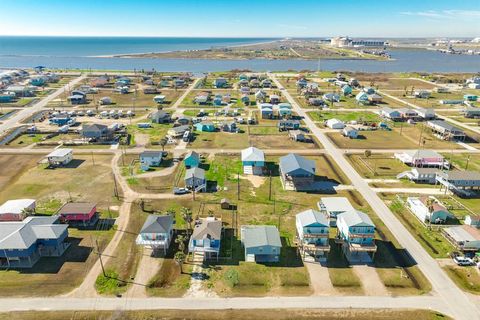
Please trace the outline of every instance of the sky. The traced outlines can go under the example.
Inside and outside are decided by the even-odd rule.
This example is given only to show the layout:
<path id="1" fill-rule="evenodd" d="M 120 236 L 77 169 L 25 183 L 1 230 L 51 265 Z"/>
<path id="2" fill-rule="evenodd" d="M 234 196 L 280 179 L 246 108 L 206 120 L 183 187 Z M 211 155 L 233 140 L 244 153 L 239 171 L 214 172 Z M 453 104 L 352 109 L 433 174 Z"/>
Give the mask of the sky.
<path id="1" fill-rule="evenodd" d="M 387 0 L 379 1 L 365 0 L 361 1 L 349 0 L 302 0 L 259 0 L 255 1 L 209 0 L 83 0 L 79 1 L 63 0 L 0 0 L 0 35 L 94 36 L 160 36 L 183 37 L 315 37 L 345 35 L 356 37 L 480 37 L 480 0 Z"/>

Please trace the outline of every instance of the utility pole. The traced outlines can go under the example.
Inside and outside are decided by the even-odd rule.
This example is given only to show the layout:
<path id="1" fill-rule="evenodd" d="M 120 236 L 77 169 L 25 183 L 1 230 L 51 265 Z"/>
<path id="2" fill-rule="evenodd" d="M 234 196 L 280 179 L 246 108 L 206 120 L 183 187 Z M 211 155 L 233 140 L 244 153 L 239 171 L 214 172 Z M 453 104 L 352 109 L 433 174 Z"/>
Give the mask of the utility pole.
<path id="1" fill-rule="evenodd" d="M 240 200 L 240 183 L 239 172 L 237 172 L 237 200 Z"/>
<path id="2" fill-rule="evenodd" d="M 99 249 L 98 240 L 99 239 L 96 239 L 97 255 L 98 253 L 100 263 L 101 265 L 103 276 L 106 277 L 106 273 L 104 267 L 102 257 L 102 255 Z"/>
<path id="3" fill-rule="evenodd" d="M 193 173 L 192 178 L 192 191 L 193 201 L 195 201 L 195 176 Z"/>
<path id="4" fill-rule="evenodd" d="M 114 186 L 114 195 L 118 200 L 119 195 L 118 197 L 118 188 L 116 179 L 115 174 L 113 174 Z"/>
<path id="5" fill-rule="evenodd" d="M 466 162 L 465 170 L 468 170 L 469 162 L 470 158 L 470 154 L 469 156 L 468 154 Z"/>
<path id="6" fill-rule="evenodd" d="M 92 161 L 93 165 L 95 165 L 94 156 L 93 150 L 91 153 Z"/>
<path id="7" fill-rule="evenodd" d="M 273 171 L 269 170 L 269 198 L 270 202 L 272 198 L 272 172 Z"/>

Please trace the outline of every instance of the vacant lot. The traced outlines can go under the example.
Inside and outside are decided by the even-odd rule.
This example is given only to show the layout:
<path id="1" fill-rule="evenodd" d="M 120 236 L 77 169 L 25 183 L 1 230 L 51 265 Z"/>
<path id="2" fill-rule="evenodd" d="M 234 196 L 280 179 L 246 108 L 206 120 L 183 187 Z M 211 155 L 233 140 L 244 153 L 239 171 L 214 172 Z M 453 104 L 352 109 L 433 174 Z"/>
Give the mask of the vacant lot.
<path id="1" fill-rule="evenodd" d="M 445 266 L 444 269 L 451 278 L 458 286 L 464 290 L 477 295 L 480 295 L 480 275 L 476 267 L 461 267 L 454 265 L 449 266 Z"/>
<path id="2" fill-rule="evenodd" d="M 113 197 L 113 180 L 111 170 L 111 155 L 74 155 L 74 159 L 68 167 L 52 169 L 47 169 L 45 164 L 35 164 L 41 157 L 28 155 L 2 156 L 0 161 L 7 161 L 13 165 L 0 166 L 4 170 L 12 170 L 13 174 L 7 173 L 5 179 L 7 184 L 0 193 L 0 203 L 9 199 L 22 198 L 32 198 L 37 200 L 38 212 L 53 213 L 64 203 L 70 200 L 96 202 L 99 210 L 104 210 L 113 205 L 118 204 L 118 200 Z M 17 170 L 17 163 L 21 164 Z"/>
<path id="3" fill-rule="evenodd" d="M 63 311 L 54 312 L 48 311 L 42 312 L 36 311 L 16 312 L 0 314 L 0 320 L 61 320 L 65 319 L 86 320 L 105 320 L 122 319 L 141 320 L 145 319 L 160 320 L 194 319 L 201 320 L 242 319 L 251 320 L 255 319 L 270 320 L 310 319 L 317 320 L 341 320 L 345 319 L 366 320 L 388 320 L 405 319 L 428 320 L 447 320 L 449 318 L 439 313 L 423 310 L 379 310 L 363 309 L 359 310 L 353 309 L 310 309 L 306 310 L 302 309 L 266 309 L 244 310 L 167 310 L 163 309 L 156 311 Z"/>
<path id="4" fill-rule="evenodd" d="M 314 121 L 318 121 L 323 122 L 330 119 L 334 118 L 346 122 L 354 121 L 361 122 L 372 122 L 377 123 L 381 121 L 380 116 L 372 112 L 349 112 L 321 111 L 316 112 L 308 112 L 308 114 Z"/>
<path id="5" fill-rule="evenodd" d="M 350 162 L 356 170 L 362 177 L 371 179 L 374 178 L 380 178 L 385 179 L 392 178 L 396 178 L 397 174 L 409 170 L 409 167 L 393 157 L 393 154 L 373 154 L 367 158 L 362 154 L 351 154 L 347 156 L 347 157 Z"/>
<path id="6" fill-rule="evenodd" d="M 358 139 L 352 139 L 342 136 L 340 132 L 331 133 L 327 133 L 327 135 L 332 141 L 335 144 L 340 148 L 347 149 L 393 149 L 391 148 L 400 149 L 414 149 L 418 147 L 411 141 L 397 132 L 395 131 L 377 130 L 375 131 L 360 131 Z"/>
<path id="7" fill-rule="evenodd" d="M 243 149 L 248 147 L 248 134 L 245 132 L 238 133 L 220 132 L 203 132 L 195 131 L 194 135 L 194 139 L 190 146 L 191 148 L 206 149 Z"/>
<path id="8" fill-rule="evenodd" d="M 125 230 L 119 230 L 116 232 L 122 232 L 122 238 L 113 255 L 105 266 L 106 276 L 100 274 L 97 279 L 95 286 L 97 290 L 100 294 L 111 295 L 121 294 L 127 290 L 129 282 L 135 277 L 137 267 L 140 260 L 142 251 L 140 247 L 136 245 L 135 241 L 144 223 L 148 213 L 141 209 L 140 203 L 133 203 L 131 209 L 130 218 Z"/>

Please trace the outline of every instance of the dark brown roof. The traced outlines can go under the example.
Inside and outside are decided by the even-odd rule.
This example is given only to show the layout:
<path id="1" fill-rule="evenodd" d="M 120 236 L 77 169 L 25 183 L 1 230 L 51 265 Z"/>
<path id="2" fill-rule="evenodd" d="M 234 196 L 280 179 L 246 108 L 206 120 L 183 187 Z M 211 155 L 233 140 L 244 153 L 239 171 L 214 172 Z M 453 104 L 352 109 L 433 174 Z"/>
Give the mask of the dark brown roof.
<path id="1" fill-rule="evenodd" d="M 72 203 L 67 203 L 61 208 L 59 210 L 57 214 L 63 215 L 74 214 L 86 214 L 90 212 L 96 205 L 95 203 L 81 202 L 70 202 Z"/>

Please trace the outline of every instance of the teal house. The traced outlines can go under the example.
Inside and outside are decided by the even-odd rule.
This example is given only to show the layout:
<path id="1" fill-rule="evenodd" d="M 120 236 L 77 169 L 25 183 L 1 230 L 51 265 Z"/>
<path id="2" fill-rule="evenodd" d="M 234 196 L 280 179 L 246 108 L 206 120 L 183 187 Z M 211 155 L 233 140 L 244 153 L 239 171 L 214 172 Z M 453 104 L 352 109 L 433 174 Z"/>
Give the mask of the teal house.
<path id="1" fill-rule="evenodd" d="M 329 229 L 330 223 L 329 219 L 319 211 L 310 209 L 296 214 L 296 220 L 297 238 L 299 241 L 301 250 L 304 256 L 308 254 L 317 257 L 322 256 L 326 256 L 330 249 L 329 242 Z"/>
<path id="2" fill-rule="evenodd" d="M 368 253 L 375 253 L 377 248 L 375 244 L 375 225 L 367 214 L 357 210 L 351 210 L 337 215 L 337 237 L 343 244 L 342 248 L 348 260 L 350 261 Z"/>
<path id="3" fill-rule="evenodd" d="M 352 89 L 349 85 L 345 85 L 340 89 L 342 90 L 342 94 L 346 96 L 352 94 Z"/>
<path id="4" fill-rule="evenodd" d="M 35 77 L 30 80 L 30 84 L 34 86 L 42 86 L 46 83 L 44 79 L 45 78 L 39 77 Z"/>
<path id="5" fill-rule="evenodd" d="M 214 132 L 216 128 L 215 129 L 215 125 L 211 122 L 199 122 L 201 123 L 196 123 L 195 126 L 196 130 L 202 132 Z"/>
<path id="6" fill-rule="evenodd" d="M 369 104 L 369 98 L 367 93 L 362 91 L 363 92 L 358 93 L 355 98 L 357 102 L 357 103 L 362 104 Z"/>
<path id="7" fill-rule="evenodd" d="M 200 162 L 200 157 L 198 153 L 194 151 L 191 151 L 187 153 L 184 159 L 184 164 L 187 169 L 195 167 L 199 167 L 201 160 Z"/>
<path id="8" fill-rule="evenodd" d="M 467 94 L 463 96 L 464 100 L 469 101 L 477 101 L 478 97 L 477 95 Z"/>

